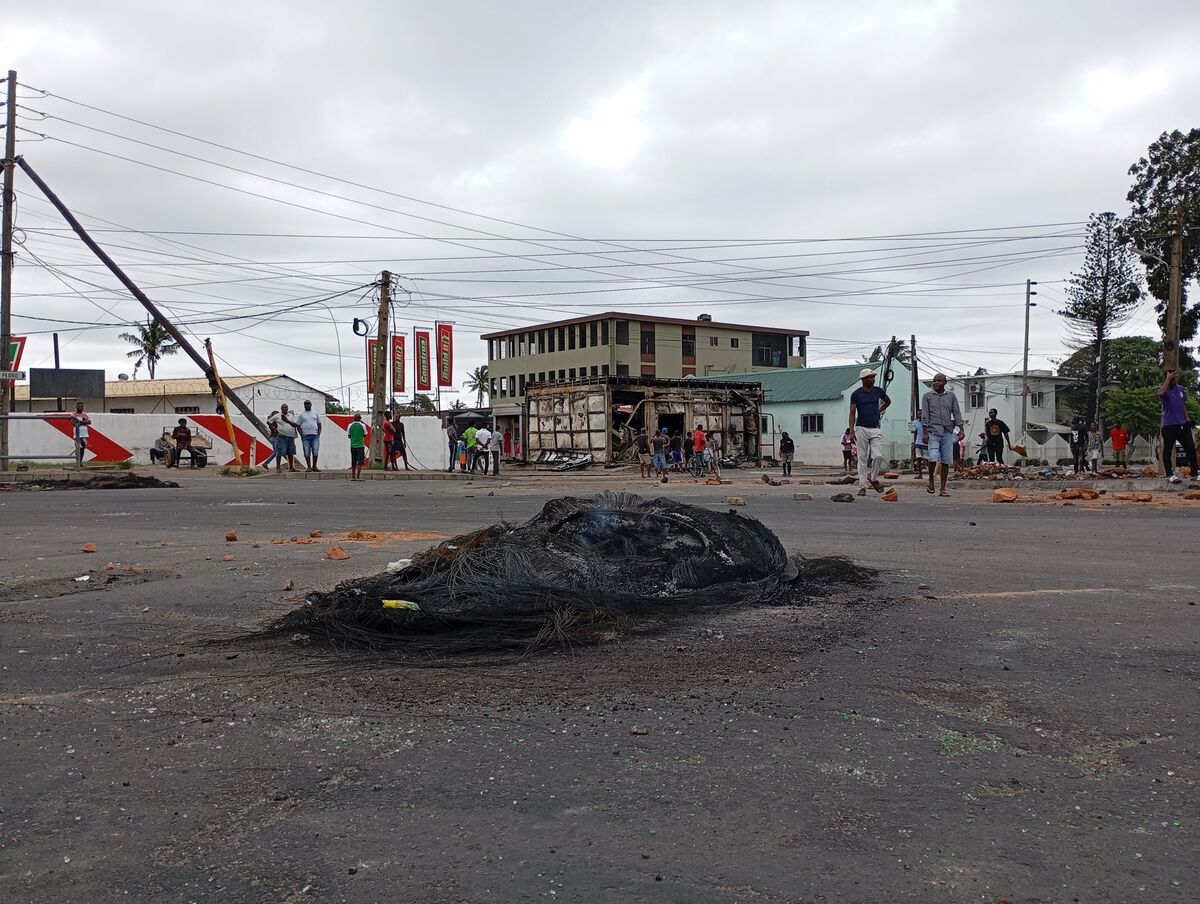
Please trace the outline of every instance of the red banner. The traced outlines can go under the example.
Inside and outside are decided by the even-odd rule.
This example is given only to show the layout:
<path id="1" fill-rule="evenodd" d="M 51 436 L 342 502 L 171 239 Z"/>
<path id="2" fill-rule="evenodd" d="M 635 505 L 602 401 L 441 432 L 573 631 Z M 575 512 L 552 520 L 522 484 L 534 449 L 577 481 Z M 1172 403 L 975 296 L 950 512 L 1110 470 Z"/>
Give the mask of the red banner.
<path id="1" fill-rule="evenodd" d="M 377 353 L 378 340 L 374 338 L 367 339 L 367 350 L 366 361 L 367 369 L 366 391 L 369 396 L 374 393 L 375 362 Z"/>
<path id="2" fill-rule="evenodd" d="M 453 362 L 453 336 L 451 324 L 437 324 L 437 382 L 439 387 L 452 385 Z"/>
<path id="3" fill-rule="evenodd" d="M 406 337 L 402 335 L 393 335 L 392 340 L 392 382 L 394 395 L 402 395 L 406 390 L 405 380 L 406 372 L 406 352 L 405 343 Z"/>
<path id="4" fill-rule="evenodd" d="M 431 337 L 429 331 L 417 331 L 416 336 L 416 391 L 428 391 L 432 389 L 431 361 L 430 357 L 431 345 Z"/>

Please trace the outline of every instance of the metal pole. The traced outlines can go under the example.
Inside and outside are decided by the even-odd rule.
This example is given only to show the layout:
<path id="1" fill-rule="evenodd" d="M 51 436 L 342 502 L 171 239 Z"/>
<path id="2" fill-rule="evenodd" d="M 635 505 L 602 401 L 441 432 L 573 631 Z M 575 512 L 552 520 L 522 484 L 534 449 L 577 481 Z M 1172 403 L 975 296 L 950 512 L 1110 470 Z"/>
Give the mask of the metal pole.
<path id="1" fill-rule="evenodd" d="M 13 258 L 13 235 L 15 204 L 14 179 L 17 72 L 10 69 L 7 74 L 5 151 L 3 162 L 2 215 L 2 238 L 0 242 L 0 370 L 9 371 L 13 362 L 10 357 L 11 335 L 11 302 Z M 9 424 L 7 417 L 12 407 L 12 381 L 0 379 L 0 470 L 8 471 L 9 435 Z"/>
<path id="2" fill-rule="evenodd" d="M 22 157 L 15 161 L 64 218 L 84 243 L 163 327 L 192 360 L 208 375 L 209 364 L 174 325 L 165 317 L 148 297 L 120 268 L 86 231 L 70 211 Z M 226 385 L 224 391 L 227 397 L 265 437 L 270 438 L 270 433 L 267 427 L 249 406 Z"/>
<path id="3" fill-rule="evenodd" d="M 1031 287 L 1037 285 L 1036 281 L 1026 280 L 1024 338 L 1022 385 L 1021 434 L 1023 440 L 1027 433 L 1027 409 L 1029 392 L 1028 377 L 1029 342 L 1031 297 L 1036 294 Z"/>

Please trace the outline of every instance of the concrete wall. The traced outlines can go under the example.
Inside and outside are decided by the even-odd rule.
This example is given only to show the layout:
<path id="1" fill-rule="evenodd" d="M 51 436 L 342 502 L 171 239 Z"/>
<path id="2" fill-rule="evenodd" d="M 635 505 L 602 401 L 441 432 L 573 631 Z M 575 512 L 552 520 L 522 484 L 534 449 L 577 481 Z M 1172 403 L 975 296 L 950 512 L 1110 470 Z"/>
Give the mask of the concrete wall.
<path id="1" fill-rule="evenodd" d="M 123 393 L 140 390 L 139 381 L 129 381 L 109 387 L 107 398 L 64 399 L 64 406 L 67 411 L 73 410 L 76 401 L 83 401 L 89 413 L 110 413 L 115 409 L 132 409 L 132 414 L 150 414 L 175 415 L 177 408 L 197 408 L 201 414 L 216 412 L 217 399 L 206 389 L 200 392 L 172 392 L 168 380 L 165 391 L 157 395 L 128 395 Z M 256 414 L 264 418 L 273 410 L 277 410 L 286 402 L 292 410 L 301 410 L 304 399 L 312 400 L 316 409 L 324 410 L 324 395 L 288 377 L 282 376 L 238 389 L 238 394 Z M 22 399 L 13 406 L 20 413 L 38 413 L 53 409 L 54 400 L 30 400 Z"/>
<path id="2" fill-rule="evenodd" d="M 131 459 L 139 465 L 149 464 L 149 450 L 164 430 L 174 428 L 179 418 L 173 415 L 90 414 L 92 425 L 86 461 L 114 463 Z M 10 452 L 15 460 L 52 462 L 45 455 L 69 455 L 73 453 L 73 441 L 69 419 L 39 417 L 10 421 Z M 449 465 L 448 449 L 441 423 L 437 417 L 402 417 L 409 446 L 409 460 L 413 467 L 420 469 L 444 469 Z M 345 429 L 352 417 L 348 415 L 325 415 L 319 456 L 323 469 L 333 470 L 350 468 L 349 441 Z M 223 418 L 214 414 L 188 415 L 189 428 L 213 440 L 213 447 L 209 454 L 209 468 L 234 463 L 233 449 L 227 438 Z M 232 417 L 240 447 L 250 450 L 254 464 L 260 464 L 272 454 L 269 445 L 241 415 Z M 303 463 L 298 441 L 298 460 Z M 59 461 L 68 467 L 70 462 Z"/>

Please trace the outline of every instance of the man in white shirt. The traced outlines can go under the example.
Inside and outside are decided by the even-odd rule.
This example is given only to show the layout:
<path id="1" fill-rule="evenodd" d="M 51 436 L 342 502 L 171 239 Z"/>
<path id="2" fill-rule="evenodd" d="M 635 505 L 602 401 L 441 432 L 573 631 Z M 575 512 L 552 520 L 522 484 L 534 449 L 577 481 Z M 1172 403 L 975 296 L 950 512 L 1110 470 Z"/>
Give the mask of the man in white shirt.
<path id="1" fill-rule="evenodd" d="M 476 447 L 476 455 L 474 463 L 472 465 L 473 472 L 476 464 L 482 463 L 484 476 L 488 475 L 488 466 L 490 457 L 490 444 L 494 435 L 485 425 L 477 430 L 475 435 Z"/>
<path id="2" fill-rule="evenodd" d="M 77 467 L 82 467 L 84 455 L 87 448 L 91 422 L 90 418 L 85 412 L 83 402 L 78 402 L 74 412 L 71 417 Z"/>
<path id="3" fill-rule="evenodd" d="M 298 414 L 296 420 L 302 444 L 307 471 L 318 472 L 318 459 L 322 421 L 319 415 L 313 408 L 311 401 L 305 400 L 303 404 L 304 410 Z"/>

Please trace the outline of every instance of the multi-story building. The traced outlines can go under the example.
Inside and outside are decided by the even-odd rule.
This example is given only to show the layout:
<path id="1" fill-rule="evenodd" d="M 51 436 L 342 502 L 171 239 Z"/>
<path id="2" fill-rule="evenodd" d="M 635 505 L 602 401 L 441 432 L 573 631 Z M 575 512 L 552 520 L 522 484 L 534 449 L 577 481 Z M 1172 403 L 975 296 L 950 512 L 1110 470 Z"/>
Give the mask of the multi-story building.
<path id="1" fill-rule="evenodd" d="M 530 385 L 604 376 L 676 379 L 805 367 L 807 330 L 715 322 L 708 314 L 692 320 L 614 312 L 608 312 L 579 318 L 490 333 L 481 337 L 488 343 L 488 373 L 491 404 L 495 415 L 517 415 Z"/>

